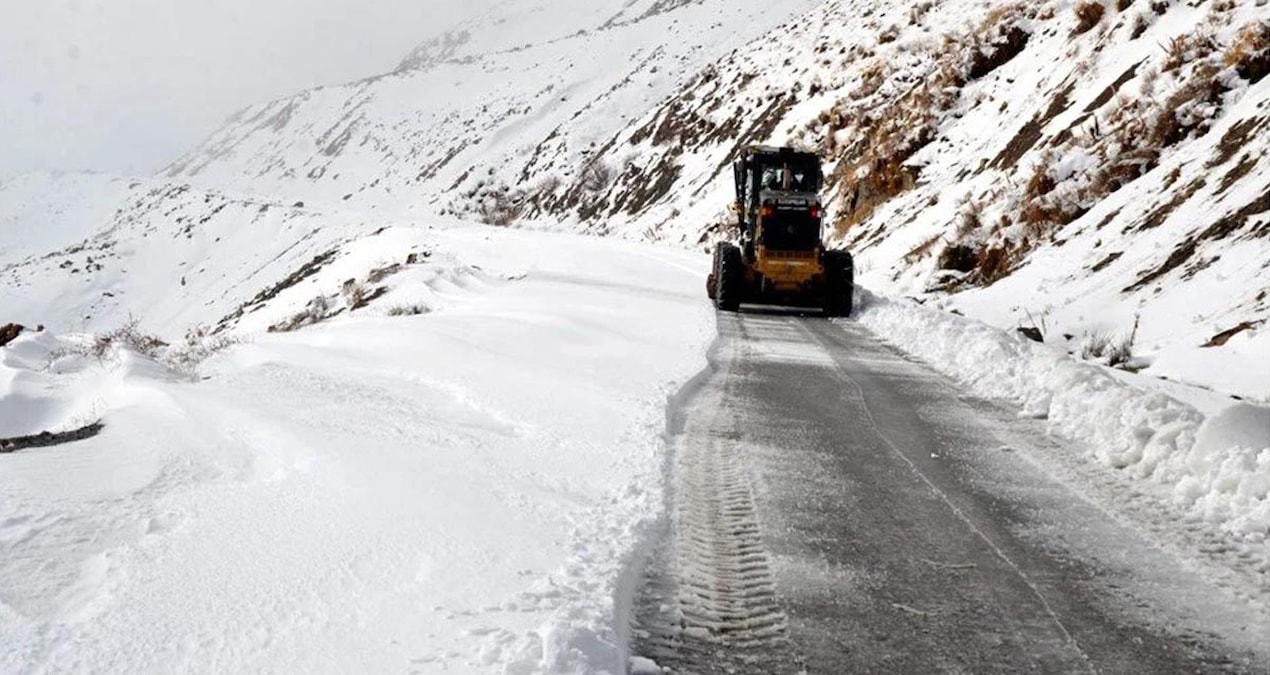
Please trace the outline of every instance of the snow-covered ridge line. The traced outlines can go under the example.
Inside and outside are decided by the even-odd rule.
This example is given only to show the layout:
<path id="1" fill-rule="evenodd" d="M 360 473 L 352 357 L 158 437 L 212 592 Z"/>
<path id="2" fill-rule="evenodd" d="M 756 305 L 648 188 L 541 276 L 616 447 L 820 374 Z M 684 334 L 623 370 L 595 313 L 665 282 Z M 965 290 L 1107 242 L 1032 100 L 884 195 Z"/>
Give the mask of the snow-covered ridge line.
<path id="1" fill-rule="evenodd" d="M 1097 462 L 1164 486 L 1176 505 L 1237 539 L 1263 543 L 1270 535 L 1270 408 L 1241 403 L 1211 415 L 1163 393 L 1145 391 L 1118 380 L 1100 366 L 1077 362 L 1062 351 L 1009 334 L 981 322 L 905 301 L 885 299 L 861 290 L 857 320 L 879 336 L 957 380 L 974 395 L 1021 405 L 1020 415 L 1046 420 L 1050 432 L 1083 443 Z"/>

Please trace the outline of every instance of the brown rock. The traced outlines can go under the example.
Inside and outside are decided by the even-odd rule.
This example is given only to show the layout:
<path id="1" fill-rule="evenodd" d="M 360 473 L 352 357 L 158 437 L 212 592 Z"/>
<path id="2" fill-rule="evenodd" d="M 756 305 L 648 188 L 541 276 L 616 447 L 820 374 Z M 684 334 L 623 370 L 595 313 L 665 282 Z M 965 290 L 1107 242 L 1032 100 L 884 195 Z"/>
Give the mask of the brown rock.
<path id="1" fill-rule="evenodd" d="M 1232 337 L 1244 331 L 1253 329 L 1258 326 L 1260 322 L 1245 321 L 1230 329 L 1221 332 L 1215 335 L 1206 343 L 1201 346 L 1207 348 L 1224 346 Z M 3 332 L 0 330 L 0 344 L 3 344 Z"/>
<path id="2" fill-rule="evenodd" d="M 11 323 L 0 326 L 0 347 L 4 346 L 18 337 L 23 331 L 26 328 L 20 324 Z"/>
<path id="3" fill-rule="evenodd" d="M 1044 341 L 1043 334 L 1038 328 L 1031 326 L 1021 326 L 1016 329 L 1018 333 L 1033 341 L 1043 343 Z"/>

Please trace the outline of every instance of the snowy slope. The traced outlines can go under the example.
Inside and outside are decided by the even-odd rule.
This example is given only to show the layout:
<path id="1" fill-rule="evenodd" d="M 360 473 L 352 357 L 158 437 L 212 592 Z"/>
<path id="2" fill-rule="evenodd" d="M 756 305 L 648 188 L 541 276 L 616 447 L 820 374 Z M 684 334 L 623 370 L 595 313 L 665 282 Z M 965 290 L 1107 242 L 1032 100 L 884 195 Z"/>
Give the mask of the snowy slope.
<path id="1" fill-rule="evenodd" d="M 262 333 L 224 350 L 200 367 L 201 383 L 127 349 L 110 349 L 99 359 L 74 354 L 77 335 L 28 334 L 0 352 L 0 436 L 103 418 L 101 435 L 76 443 L 0 456 L 0 672 L 308 672 L 617 673 L 625 671 L 625 623 L 638 554 L 661 516 L 662 435 L 667 395 L 702 366 L 713 323 L 708 307 L 699 302 L 699 259 L 681 251 L 469 226 L 391 228 L 350 242 L 311 277 L 266 302 L 251 318 L 300 312 L 315 297 L 340 295 L 345 279 L 399 265 L 375 282 L 386 290 L 366 306 L 294 332 Z"/>
<path id="2" fill-rule="evenodd" d="M 0 230 L 4 235 L 0 240 L 0 265 L 21 261 L 68 247 L 80 242 L 91 228 L 106 221 L 121 202 L 134 181 L 98 174 L 57 174 L 33 173 L 18 176 L 0 182 Z"/>
<path id="3" fill-rule="evenodd" d="M 947 306 L 1007 327 L 1036 324 L 1057 344 L 1070 334 L 1075 351 L 1090 336 L 1135 334 L 1136 352 L 1149 373 L 1192 382 L 1265 402 L 1270 399 L 1270 304 L 1264 291 L 1270 264 L 1267 152 L 1270 82 L 1265 77 L 1270 17 L 1263 2 L 1123 3 L 1083 33 L 1071 3 L 1014 4 L 969 2 L 895 3 L 883 8 L 848 0 L 833 2 L 706 69 L 676 95 L 605 143 L 606 153 L 621 156 L 612 184 L 595 199 L 578 183 L 530 199 L 538 215 L 582 219 L 586 229 L 697 244 L 722 235 L 729 188 L 722 170 L 740 142 L 764 142 L 817 148 L 829 161 L 831 209 L 839 238 L 855 252 L 865 281 L 894 293 L 951 292 Z M 1224 347 L 1202 348 L 1214 335 L 1245 323 L 1253 325 Z"/>
<path id="4" fill-rule="evenodd" d="M 583 161 L 594 141 L 612 133 L 678 86 L 685 74 L 806 7 L 815 0 L 733 3 L 718 0 L 610 2 L 504 2 L 485 16 L 428 41 L 406 58 L 396 72 L 339 87 L 321 88 L 243 111 L 223 129 L 156 178 L 124 181 L 104 176 L 78 176 L 82 185 L 67 185 L 67 178 L 33 174 L 0 185 L 0 215 L 9 231 L 22 232 L 17 244 L 0 247 L 0 304 L 8 321 L 70 329 L 108 330 L 132 313 L 151 331 L 170 337 L 198 324 L 216 324 L 241 304 L 335 244 L 369 231 L 368 214 L 377 224 L 444 210 L 442 196 L 456 184 L 476 186 L 490 175 L 471 168 L 478 162 L 520 172 L 539 155 L 529 150 L 550 140 L 560 161 Z M 64 242 L 52 234 L 79 232 Z"/>
<path id="5" fill-rule="evenodd" d="M 513 176 L 519 185 L 539 180 L 535 165 L 549 156 L 565 169 L 560 181 L 577 175 L 595 145 L 672 92 L 690 72 L 814 4 L 816 0 L 650 0 L 575 2 L 520 2 L 496 8 L 487 18 L 438 37 L 406 57 L 398 71 L 340 87 L 321 88 L 244 110 L 198 148 L 168 167 L 165 176 L 228 188 L 294 195 L 298 198 L 374 206 L 417 207 L 435 212 L 447 206 L 440 197 L 451 190 L 494 195 Z"/>
<path id="6" fill-rule="evenodd" d="M 888 293 L 953 295 L 947 306 L 1007 328 L 1038 323 L 1049 340 L 1081 354 L 1090 340 L 1134 340 L 1135 369 L 1263 402 L 1270 401 L 1270 300 L 1262 291 L 1270 260 L 1266 231 L 1268 82 L 1265 77 L 1270 16 L 1259 0 L 1133 3 L 898 2 L 881 7 L 866 1 L 739 3 L 675 2 L 513 4 L 422 44 L 395 73 L 340 87 L 323 88 L 249 109 L 167 171 L 168 178 L 244 193 L 284 194 L 314 203 L 409 213 L 454 213 L 493 223 L 520 223 L 699 245 L 723 235 L 729 187 L 722 170 L 740 143 L 789 143 L 819 150 L 829 162 L 831 209 L 836 236 L 856 253 L 863 278 Z M 1214 336 L 1245 325 L 1227 344 L 1203 348 Z M 1095 5 L 1102 13 L 1084 25 L 1077 13 Z"/>
<path id="7" fill-rule="evenodd" d="M 84 221 L 85 208 L 70 207 L 63 216 L 49 219 L 53 226 L 42 227 L 43 220 L 34 216 L 15 225 L 15 230 L 46 238 L 65 231 L 66 239 L 41 239 L 43 255 L 33 256 L 14 250 L 14 256 L 0 255 L 0 304 L 8 320 L 29 325 L 44 324 L 58 331 L 79 330 L 103 331 L 116 327 L 131 314 L 141 320 L 146 330 L 177 340 L 192 326 L 216 323 L 241 304 L 338 243 L 373 230 L 364 217 L 355 214 L 319 213 L 273 199 L 234 196 L 155 180 L 137 180 L 123 184 L 106 177 L 86 177 L 87 185 L 95 191 L 109 190 L 109 209 L 88 210 Z M 79 193 L 61 194 L 62 204 L 80 205 Z M 69 236 L 78 227 L 77 237 Z"/>

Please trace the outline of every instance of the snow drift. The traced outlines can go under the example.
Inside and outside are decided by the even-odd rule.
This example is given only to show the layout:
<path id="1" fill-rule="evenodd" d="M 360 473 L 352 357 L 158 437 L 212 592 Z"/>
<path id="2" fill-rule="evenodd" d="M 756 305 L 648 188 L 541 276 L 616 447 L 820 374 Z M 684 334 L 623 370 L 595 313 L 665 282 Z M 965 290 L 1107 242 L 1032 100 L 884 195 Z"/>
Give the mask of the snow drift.
<path id="1" fill-rule="evenodd" d="M 662 512 L 664 404 L 677 385 L 701 369 L 713 329 L 709 308 L 699 301 L 699 259 L 682 251 L 454 224 L 386 229 L 339 245 L 330 263 L 247 313 L 236 333 L 245 340 L 208 353 L 191 374 L 171 367 L 167 346 L 145 355 L 122 342 L 92 355 L 78 348 L 96 343 L 88 336 L 27 333 L 0 351 L 0 436 L 103 419 L 100 435 L 75 443 L 0 455 L 0 670 L 145 672 L 424 670 L 476 673 L 622 673 L 626 666 L 624 623 L 638 560 Z M 332 297 L 331 313 L 298 330 L 261 329 L 309 308 L 314 297 Z M 336 306 L 350 276 L 383 289 L 373 300 Z"/>

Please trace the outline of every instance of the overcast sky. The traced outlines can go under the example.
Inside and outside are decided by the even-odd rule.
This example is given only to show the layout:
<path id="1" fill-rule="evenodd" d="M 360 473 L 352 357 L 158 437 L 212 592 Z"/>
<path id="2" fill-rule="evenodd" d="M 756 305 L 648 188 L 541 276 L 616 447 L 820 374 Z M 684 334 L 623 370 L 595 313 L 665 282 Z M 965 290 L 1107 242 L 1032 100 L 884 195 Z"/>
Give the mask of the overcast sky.
<path id="1" fill-rule="evenodd" d="M 486 2 L 479 0 L 0 0 L 0 176 L 35 169 L 92 170 L 132 174 L 153 172 L 192 147 L 238 108 L 321 84 L 338 83 L 391 70 L 413 46 L 450 27 Z"/>

